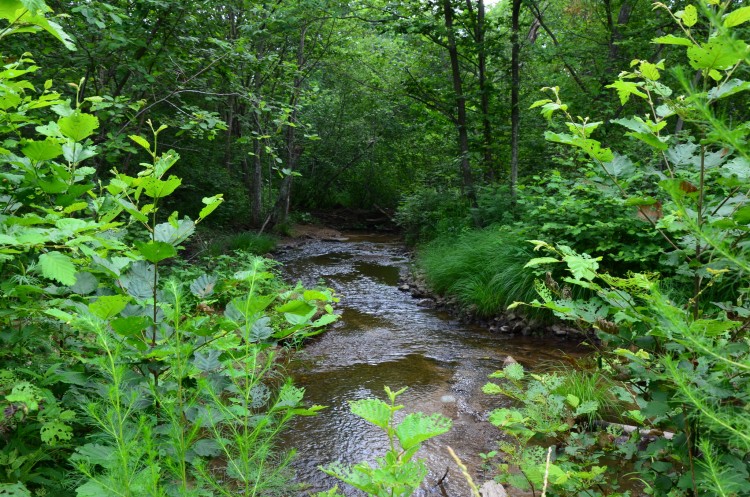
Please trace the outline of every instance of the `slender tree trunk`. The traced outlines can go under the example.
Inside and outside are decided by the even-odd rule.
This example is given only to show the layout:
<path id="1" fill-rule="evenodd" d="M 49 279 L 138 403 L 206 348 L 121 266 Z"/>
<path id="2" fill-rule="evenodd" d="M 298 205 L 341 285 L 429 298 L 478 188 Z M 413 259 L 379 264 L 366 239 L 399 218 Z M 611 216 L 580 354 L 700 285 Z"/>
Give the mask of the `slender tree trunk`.
<path id="1" fill-rule="evenodd" d="M 511 169 L 510 186 L 512 203 L 515 207 L 518 173 L 519 138 L 520 130 L 520 119 L 519 98 L 520 80 L 519 67 L 520 63 L 519 28 L 519 22 L 521 3 L 522 0 L 513 0 L 512 7 L 512 31 L 511 38 L 512 42 L 511 75 Z"/>
<path id="2" fill-rule="evenodd" d="M 296 126 L 286 126 L 286 151 L 287 161 L 286 165 L 289 170 L 289 174 L 285 175 L 280 186 L 278 198 L 274 208 L 272 219 L 272 225 L 276 225 L 285 223 L 289 212 L 291 197 L 291 192 L 294 175 L 292 173 L 296 171 L 302 152 L 302 146 L 297 143 Z M 298 103 L 303 83 L 305 78 L 302 71 L 305 61 L 304 54 L 307 25 L 301 31 L 298 49 L 296 75 L 294 81 L 292 95 L 290 99 L 290 106 L 292 110 L 289 120 L 293 125 L 297 119 L 298 111 Z"/>
<path id="3" fill-rule="evenodd" d="M 480 98 L 480 106 L 482 114 L 484 165 L 488 181 L 494 181 L 497 177 L 493 156 L 493 136 L 490 115 L 490 86 L 487 81 L 486 70 L 487 66 L 486 61 L 485 30 L 485 9 L 484 0 L 477 0 L 478 5 L 477 26 L 478 63 Z"/>
<path id="4" fill-rule="evenodd" d="M 255 143 L 255 147 L 253 159 L 252 179 L 250 184 L 251 192 L 251 222 L 254 227 L 260 227 L 262 220 L 262 208 L 263 204 L 262 197 L 263 193 L 262 186 L 262 158 L 263 148 L 261 140 L 256 138 Z"/>
<path id="5" fill-rule="evenodd" d="M 224 155 L 224 164 L 227 171 L 231 174 L 233 154 L 232 151 L 235 132 L 235 114 L 236 98 L 234 95 L 230 95 L 227 99 L 226 122 L 227 126 L 226 135 Z"/>
<path id="6" fill-rule="evenodd" d="M 453 18 L 454 14 L 451 0 L 443 0 L 443 5 L 445 24 L 447 32 L 449 57 L 450 56 L 452 78 L 456 102 L 457 114 L 456 124 L 458 129 L 458 142 L 460 157 L 460 167 L 462 175 L 464 191 L 473 207 L 477 206 L 476 196 L 469 158 L 469 146 L 467 125 L 466 100 L 462 87 L 462 81 L 459 64 L 458 54 L 453 26 Z"/>

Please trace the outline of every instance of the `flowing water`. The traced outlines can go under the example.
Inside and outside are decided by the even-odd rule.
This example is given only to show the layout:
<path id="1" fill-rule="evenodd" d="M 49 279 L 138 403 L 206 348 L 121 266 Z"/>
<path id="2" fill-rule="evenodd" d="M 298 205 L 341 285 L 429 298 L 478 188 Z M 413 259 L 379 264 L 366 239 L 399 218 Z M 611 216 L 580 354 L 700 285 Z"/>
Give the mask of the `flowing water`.
<path id="1" fill-rule="evenodd" d="M 297 419 L 284 443 L 299 450 L 295 465 L 299 481 L 308 485 L 311 491 L 327 490 L 338 482 L 317 469 L 319 465 L 338 460 L 350 464 L 366 460 L 372 462 L 387 450 L 386 438 L 378 429 L 350 413 L 347 401 L 371 397 L 386 398 L 382 388 L 387 385 L 394 389 L 410 387 L 399 399 L 406 407 L 401 413 L 420 411 L 427 413 L 439 412 L 453 419 L 453 429 L 448 433 L 427 442 L 419 454 L 428 464 L 431 472 L 416 496 L 445 496 L 435 483 L 447 473 L 443 485 L 449 497 L 470 497 L 469 488 L 444 446 L 451 445 L 479 482 L 491 478 L 491 474 L 483 474 L 479 453 L 493 450 L 500 433 L 486 420 L 490 411 L 503 403 L 480 392 L 489 374 L 503 367 L 503 362 L 508 355 L 528 367 L 581 354 L 572 344 L 549 339 L 507 338 L 452 320 L 448 315 L 421 305 L 419 300 L 398 289 L 399 276 L 408 270 L 409 258 L 401 243 L 394 236 L 349 234 L 346 241 L 314 241 L 284 250 L 279 256 L 287 276 L 309 285 L 322 281 L 340 297 L 341 320 L 322 335 L 309 342 L 291 368 L 296 385 L 306 388 L 306 402 L 329 406 L 317 417 Z M 358 492 L 339 484 L 347 496 L 363 495 Z"/>

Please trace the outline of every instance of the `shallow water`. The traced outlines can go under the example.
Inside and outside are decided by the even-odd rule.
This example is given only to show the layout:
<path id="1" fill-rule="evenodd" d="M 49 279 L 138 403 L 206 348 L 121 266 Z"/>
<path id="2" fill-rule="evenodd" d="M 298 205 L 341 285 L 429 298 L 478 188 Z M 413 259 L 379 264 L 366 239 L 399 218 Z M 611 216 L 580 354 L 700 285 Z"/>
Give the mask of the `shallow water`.
<path id="1" fill-rule="evenodd" d="M 399 276 L 408 269 L 409 257 L 398 239 L 384 235 L 348 234 L 346 242 L 316 241 L 284 250 L 277 258 L 283 262 L 285 275 L 309 285 L 321 282 L 335 290 L 341 301 L 337 306 L 343 317 L 325 333 L 307 344 L 291 368 L 296 385 L 306 388 L 306 402 L 329 406 L 317 417 L 297 419 L 285 438 L 285 445 L 299 449 L 295 465 L 298 480 L 308 485 L 311 492 L 330 489 L 338 482 L 317 469 L 319 465 L 338 460 L 347 463 L 373 461 L 387 450 L 386 437 L 378 429 L 350 413 L 347 401 L 371 397 L 385 398 L 384 384 L 394 389 L 409 386 L 399 401 L 407 407 L 400 414 L 417 411 L 428 413 L 440 412 L 453 419 L 453 429 L 448 433 L 427 442 L 419 454 L 428 464 L 430 473 L 416 496 L 444 496 L 435 483 L 448 471 L 443 485 L 450 497 L 470 496 L 469 488 L 444 447 L 451 446 L 466 464 L 479 483 L 492 477 L 483 473 L 479 453 L 493 451 L 500 434 L 487 420 L 489 412 L 503 403 L 500 399 L 483 394 L 480 389 L 487 381 L 487 375 L 501 368 L 508 355 L 530 368 L 568 356 L 579 356 L 583 352 L 570 344 L 554 340 L 516 337 L 509 339 L 480 328 L 459 323 L 446 314 L 419 305 L 419 300 L 398 289 Z M 341 484 L 340 489 L 348 496 L 364 495 Z"/>

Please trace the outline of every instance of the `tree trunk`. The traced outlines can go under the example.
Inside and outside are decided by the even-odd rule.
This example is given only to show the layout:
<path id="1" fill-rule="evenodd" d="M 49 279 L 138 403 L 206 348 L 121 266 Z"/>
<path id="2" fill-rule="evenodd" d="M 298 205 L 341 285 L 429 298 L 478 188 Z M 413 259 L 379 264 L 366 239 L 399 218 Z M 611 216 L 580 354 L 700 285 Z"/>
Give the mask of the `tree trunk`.
<path id="1" fill-rule="evenodd" d="M 262 193 L 262 158 L 263 148 L 261 140 L 256 138 L 255 143 L 255 147 L 253 159 L 253 165 L 251 186 L 251 222 L 254 227 L 260 227 L 263 213 L 262 212 Z"/>
<path id="2" fill-rule="evenodd" d="M 480 105 L 482 114 L 483 130 L 484 165 L 487 177 L 490 181 L 494 181 L 497 176 L 493 156 L 493 136 L 490 115 L 490 86 L 487 81 L 486 70 L 485 21 L 485 9 L 484 0 L 478 0 L 478 15 L 477 19 L 478 45 L 479 82 L 480 94 Z"/>
<path id="3" fill-rule="evenodd" d="M 463 182 L 463 189 L 472 207 L 477 207 L 477 202 L 469 158 L 469 149 L 466 108 L 466 99 L 462 87 L 462 81 L 459 64 L 458 54 L 453 26 L 453 18 L 454 14 L 451 0 L 443 0 L 444 17 L 448 40 L 448 47 L 451 65 L 451 69 L 457 112 L 458 143 L 460 156 L 460 166 Z"/>
<path id="4" fill-rule="evenodd" d="M 519 67 L 520 63 L 519 28 L 519 21 L 521 4 L 521 0 L 513 0 L 512 7 L 512 32 L 511 36 L 512 44 L 511 71 L 511 139 L 511 175 L 510 179 L 511 201 L 515 208 L 517 186 L 520 124 L 519 94 L 520 82 Z"/>
<path id="5" fill-rule="evenodd" d="M 292 125 L 286 127 L 286 155 L 287 160 L 286 165 L 290 173 L 285 175 L 280 186 L 279 193 L 272 217 L 272 225 L 274 226 L 285 223 L 289 212 L 291 197 L 291 193 L 293 178 L 298 165 L 299 159 L 302 153 L 302 147 L 297 142 L 296 127 Z M 294 125 L 298 114 L 298 103 L 303 83 L 305 78 L 302 71 L 305 61 L 304 54 L 307 25 L 301 31 L 298 49 L 296 75 L 294 81 L 292 95 L 290 99 L 290 105 L 292 111 L 288 121 Z"/>

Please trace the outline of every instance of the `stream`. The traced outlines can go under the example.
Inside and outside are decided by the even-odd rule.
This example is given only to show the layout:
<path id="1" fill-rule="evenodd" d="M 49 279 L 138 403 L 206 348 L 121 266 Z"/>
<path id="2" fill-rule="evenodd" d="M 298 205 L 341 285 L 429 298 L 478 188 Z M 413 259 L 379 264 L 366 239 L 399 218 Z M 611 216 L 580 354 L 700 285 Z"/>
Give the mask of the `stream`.
<path id="1" fill-rule="evenodd" d="M 482 461 L 478 454 L 494 450 L 501 433 L 487 421 L 489 411 L 503 405 L 503 400 L 483 394 L 481 390 L 489 374 L 503 367 L 503 361 L 509 355 L 527 367 L 559 361 L 564 355 L 579 356 L 582 352 L 572 344 L 552 339 L 518 337 L 510 338 L 488 332 L 482 328 L 459 323 L 448 315 L 425 306 L 398 288 L 399 277 L 408 270 L 409 256 L 399 239 L 392 235 L 348 233 L 345 241 L 312 241 L 284 249 L 277 257 L 284 265 L 285 276 L 308 285 L 323 284 L 333 289 L 341 300 L 337 307 L 342 313 L 341 319 L 326 332 L 308 342 L 290 368 L 295 384 L 305 388 L 305 402 L 328 406 L 320 415 L 308 418 L 297 418 L 285 437 L 284 444 L 299 450 L 294 464 L 298 481 L 309 486 L 310 492 L 327 490 L 338 483 L 340 490 L 348 496 L 365 495 L 320 472 L 317 466 L 338 460 L 350 465 L 365 460 L 372 462 L 387 450 L 387 438 L 380 430 L 350 413 L 347 401 L 371 397 L 386 398 L 383 388 L 386 384 L 395 390 L 408 385 L 408 389 L 399 399 L 406 407 L 400 414 L 418 411 L 426 413 L 440 412 L 454 421 L 450 432 L 425 443 L 418 456 L 426 460 L 430 473 L 415 496 L 445 496 L 435 483 L 447 473 L 443 485 L 449 497 L 470 497 L 470 490 L 458 468 L 444 448 L 451 445 L 479 484 L 493 476 L 482 469 Z"/>

